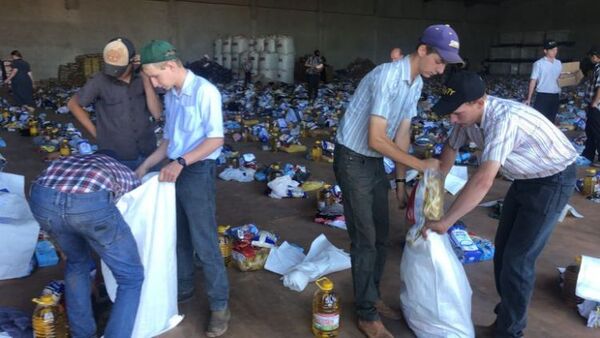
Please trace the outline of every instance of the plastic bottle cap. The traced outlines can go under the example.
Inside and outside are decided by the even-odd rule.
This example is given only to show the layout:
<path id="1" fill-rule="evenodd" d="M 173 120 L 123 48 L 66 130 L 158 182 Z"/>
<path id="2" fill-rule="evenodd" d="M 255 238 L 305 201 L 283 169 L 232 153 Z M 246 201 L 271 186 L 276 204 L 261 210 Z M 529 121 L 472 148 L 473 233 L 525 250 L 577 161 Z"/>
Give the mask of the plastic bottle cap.
<path id="1" fill-rule="evenodd" d="M 588 168 L 586 171 L 587 174 L 590 175 L 595 175 L 597 171 L 595 170 L 597 169 L 592 168 Z"/>
<path id="2" fill-rule="evenodd" d="M 222 234 L 226 232 L 230 227 L 229 225 L 219 225 L 218 228 L 218 233 Z"/>
<path id="3" fill-rule="evenodd" d="M 326 277 L 322 277 L 315 282 L 320 289 L 326 291 L 328 291 L 332 290 L 334 286 L 333 282 Z"/>
<path id="4" fill-rule="evenodd" d="M 34 302 L 41 305 L 53 305 L 54 303 L 54 299 L 52 295 L 50 294 L 46 294 L 48 295 L 42 295 L 41 297 L 32 299 L 33 301 Z"/>

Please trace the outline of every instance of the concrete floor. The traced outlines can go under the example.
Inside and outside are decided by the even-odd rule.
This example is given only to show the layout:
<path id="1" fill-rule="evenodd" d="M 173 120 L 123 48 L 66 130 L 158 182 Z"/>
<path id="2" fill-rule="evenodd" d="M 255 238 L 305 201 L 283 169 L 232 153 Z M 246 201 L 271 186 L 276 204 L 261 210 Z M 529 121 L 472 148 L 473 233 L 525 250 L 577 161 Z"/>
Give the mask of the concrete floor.
<path id="1" fill-rule="evenodd" d="M 558 225 L 550 241 L 538 260 L 536 286 L 529 312 L 529 324 L 525 334 L 530 337 L 598 337 L 600 331 L 586 328 L 584 321 L 574 310 L 567 307 L 561 298 L 557 282 L 556 267 L 568 265 L 580 254 L 600 257 L 600 234 L 598 222 L 600 207 L 575 194 L 569 202 L 586 217 L 582 219 L 568 218 Z M 316 287 L 313 283 L 300 293 L 285 288 L 277 275 L 267 271 L 243 272 L 229 267 L 231 290 L 231 308 L 233 316 L 230 329 L 224 337 L 310 337 L 311 301 Z M 335 246 L 349 250 L 349 241 L 345 231 L 326 227 L 312 222 L 316 204 L 314 193 L 307 199 L 274 200 L 264 195 L 266 184 L 257 182 L 245 183 L 218 181 L 217 216 L 219 224 L 239 225 L 253 222 L 261 228 L 274 231 L 284 240 L 298 244 L 307 249 L 314 238 L 323 232 Z M 53 267 L 37 269 L 30 277 L 0 282 L 0 306 L 12 306 L 31 312 L 34 306 L 31 301 L 51 279 L 62 278 L 63 264 Z M 473 290 L 472 315 L 475 324 L 488 326 L 494 319 L 493 308 L 498 300 L 493 279 L 493 264 L 488 262 L 465 266 Z M 392 306 L 399 307 L 399 266 L 402 253 L 401 238 L 405 230 L 404 213 L 398 210 L 392 193 L 390 193 L 391 233 L 388 260 L 382 286 L 383 299 Z M 28 183 L 46 166 L 41 160 L 42 155 L 36 152 L 30 139 L 13 132 L 0 131 L 0 136 L 6 140 L 8 147 L 0 150 L 8 161 L 7 172 L 25 175 Z M 199 274 L 197 292 L 193 300 L 180 306 L 180 312 L 186 316 L 181 325 L 160 337 L 171 338 L 202 337 L 208 314 L 207 301 L 203 293 Z M 272 153 L 259 151 L 257 144 L 233 144 L 240 152 L 254 152 L 261 164 L 276 161 L 306 164 L 312 172 L 311 178 L 334 182 L 331 164 L 307 162 L 301 154 Z M 356 327 L 352 301 L 352 282 L 350 269 L 329 276 L 334 282 L 342 304 L 341 337 L 363 337 Z M 463 219 L 470 230 L 486 238 L 493 238 L 498 222 L 487 216 L 489 209 L 477 208 Z M 395 337 L 413 336 L 404 321 L 383 320 Z M 498 179 L 485 200 L 502 198 L 510 183 Z M 58 116 L 51 114 L 50 119 L 69 120 L 69 116 Z M 453 200 L 448 193 L 447 201 Z"/>

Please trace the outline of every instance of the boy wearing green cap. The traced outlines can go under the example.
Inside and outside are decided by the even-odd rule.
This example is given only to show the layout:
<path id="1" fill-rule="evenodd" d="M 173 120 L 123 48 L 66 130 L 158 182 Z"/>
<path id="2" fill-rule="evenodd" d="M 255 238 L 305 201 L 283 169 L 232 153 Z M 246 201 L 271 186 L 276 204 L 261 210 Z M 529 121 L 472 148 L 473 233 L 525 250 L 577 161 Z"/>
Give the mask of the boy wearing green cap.
<path id="1" fill-rule="evenodd" d="M 229 290 L 228 279 L 218 244 L 216 218 L 215 192 L 216 160 L 220 154 L 224 136 L 221 106 L 221 96 L 217 88 L 207 80 L 194 74 L 183 66 L 174 47 L 166 41 L 154 40 L 143 47 L 140 54 L 143 71 L 150 79 L 153 86 L 165 89 L 165 113 L 166 119 L 163 140 L 158 149 L 142 163 L 136 172 L 140 178 L 152 167 L 168 157 L 171 161 L 160 170 L 159 181 L 176 182 L 177 230 L 178 300 L 182 302 L 191 299 L 194 293 L 194 253 L 201 264 L 204 275 L 204 283 L 210 306 L 211 315 L 206 333 L 208 337 L 219 337 L 227 331 L 230 314 L 228 306 Z"/>

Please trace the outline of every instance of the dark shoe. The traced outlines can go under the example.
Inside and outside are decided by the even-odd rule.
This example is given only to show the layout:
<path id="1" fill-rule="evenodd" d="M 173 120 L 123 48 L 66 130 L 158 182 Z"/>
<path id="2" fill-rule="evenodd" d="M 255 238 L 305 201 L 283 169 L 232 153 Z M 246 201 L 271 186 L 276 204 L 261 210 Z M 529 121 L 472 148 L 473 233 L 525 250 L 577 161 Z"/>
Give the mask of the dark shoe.
<path id="1" fill-rule="evenodd" d="M 376 308 L 380 315 L 381 315 L 386 318 L 394 320 L 398 320 L 402 319 L 402 313 L 398 310 L 390 307 L 381 300 L 378 300 L 375 305 Z"/>
<path id="2" fill-rule="evenodd" d="M 366 337 L 371 338 L 394 338 L 392 334 L 388 331 L 380 320 L 372 321 L 368 321 L 358 320 L 358 328 L 364 333 Z"/>
<path id="3" fill-rule="evenodd" d="M 218 311 L 212 311 L 210 317 L 208 328 L 205 333 L 207 337 L 217 337 L 223 335 L 227 331 L 229 322 L 231 315 L 229 308 L 224 309 L 226 310 Z"/>
<path id="4" fill-rule="evenodd" d="M 189 301 L 193 298 L 194 294 L 194 291 L 186 293 L 178 294 L 178 303 L 185 303 Z"/>

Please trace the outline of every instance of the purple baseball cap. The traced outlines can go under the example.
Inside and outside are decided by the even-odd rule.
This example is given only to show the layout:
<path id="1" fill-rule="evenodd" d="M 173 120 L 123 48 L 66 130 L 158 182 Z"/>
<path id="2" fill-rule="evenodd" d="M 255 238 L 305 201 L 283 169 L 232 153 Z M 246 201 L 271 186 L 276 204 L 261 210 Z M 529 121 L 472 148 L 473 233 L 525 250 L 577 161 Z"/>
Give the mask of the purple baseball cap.
<path id="1" fill-rule="evenodd" d="M 432 25 L 426 28 L 421 37 L 420 42 L 436 49 L 436 51 L 445 62 L 451 64 L 460 63 L 464 63 L 459 54 L 460 43 L 459 42 L 459 38 L 456 32 L 448 25 L 437 24 L 439 25 Z"/>

